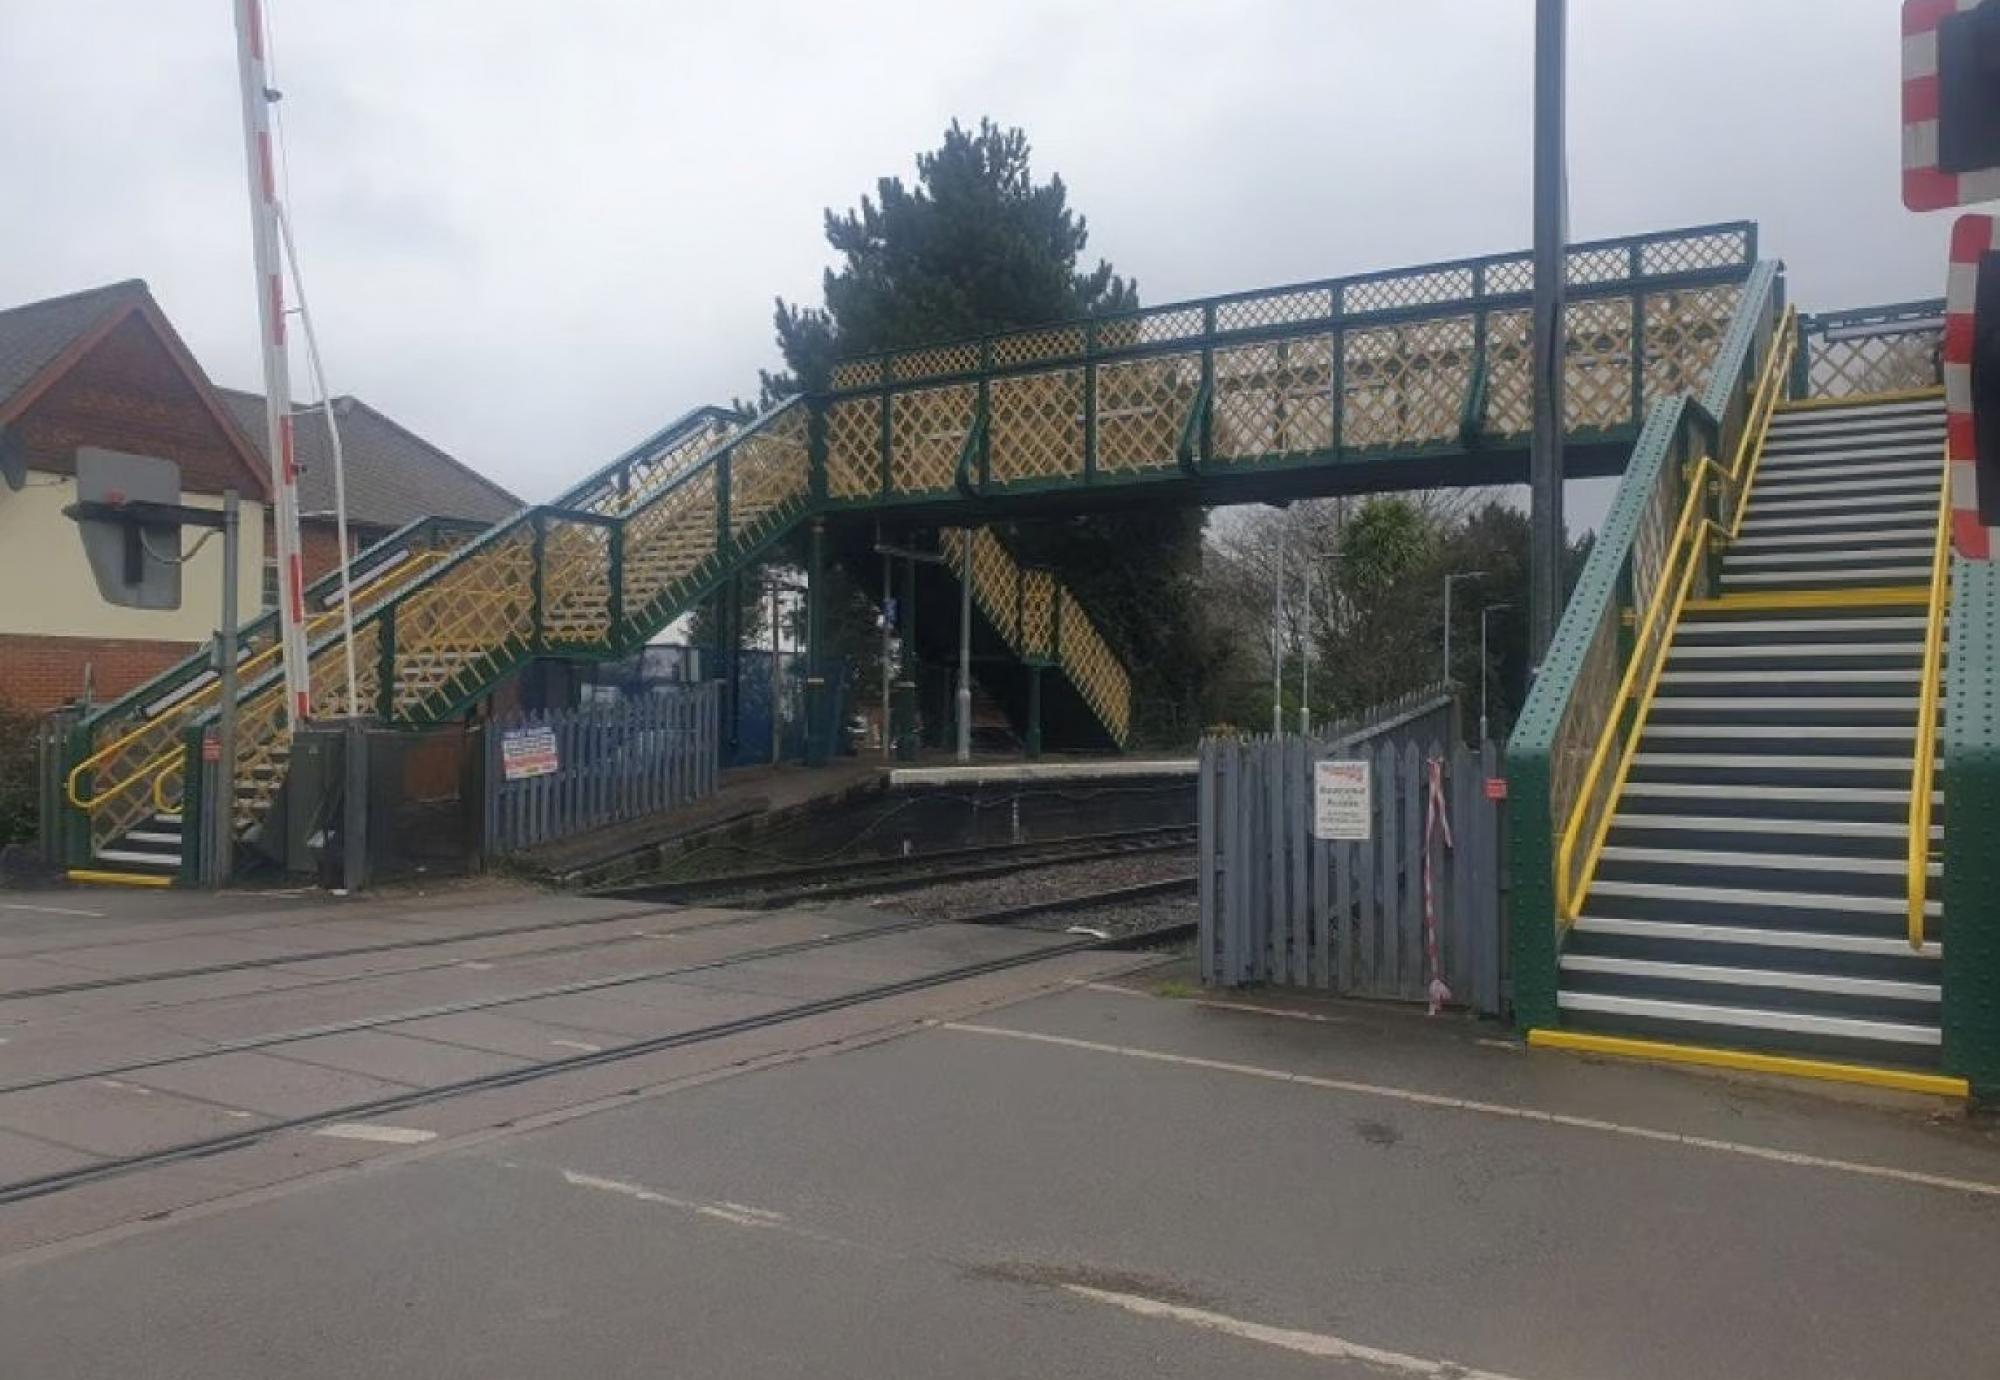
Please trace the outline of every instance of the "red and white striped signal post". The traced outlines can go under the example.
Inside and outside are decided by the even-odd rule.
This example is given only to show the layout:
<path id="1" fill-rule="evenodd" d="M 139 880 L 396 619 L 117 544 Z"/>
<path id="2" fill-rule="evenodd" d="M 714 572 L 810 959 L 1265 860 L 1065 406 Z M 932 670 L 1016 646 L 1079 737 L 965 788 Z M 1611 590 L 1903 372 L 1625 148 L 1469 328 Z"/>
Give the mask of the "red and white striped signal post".
<path id="1" fill-rule="evenodd" d="M 1928 211 L 2000 199 L 2000 0 L 1904 0 L 1902 20 L 1903 201 L 1910 211 Z"/>
<path id="2" fill-rule="evenodd" d="M 268 86 L 265 35 L 260 0 L 235 0 L 242 116 L 253 220 L 253 238 L 269 452 L 272 461 L 273 523 L 276 535 L 281 641 L 288 721 L 295 730 L 311 715 L 310 679 L 304 630 L 303 575 L 298 524 L 297 476 L 286 343 L 286 306 L 279 254 L 278 206 L 268 107 L 275 94 Z"/>
<path id="3" fill-rule="evenodd" d="M 1947 419 L 1947 455 L 1952 493 L 1953 545 L 1962 558 L 1991 561 L 1995 547 L 1994 528 L 2000 525 L 2000 435 L 1990 436 L 1982 458 L 1977 416 L 1984 413 L 1990 431 L 2000 432 L 2000 221 L 1988 214 L 1960 216 L 1952 228 L 1948 273 L 1943 358 Z M 1983 280 L 1986 310 L 1980 313 Z"/>

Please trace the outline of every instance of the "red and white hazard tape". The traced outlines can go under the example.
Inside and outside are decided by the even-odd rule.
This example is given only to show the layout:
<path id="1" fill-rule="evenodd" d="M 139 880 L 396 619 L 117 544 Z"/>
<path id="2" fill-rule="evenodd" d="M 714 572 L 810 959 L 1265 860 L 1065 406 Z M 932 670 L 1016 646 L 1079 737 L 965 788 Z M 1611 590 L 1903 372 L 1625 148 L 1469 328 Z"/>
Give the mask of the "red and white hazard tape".
<path id="1" fill-rule="evenodd" d="M 1903 201 L 1910 210 L 1927 211 L 2000 198 L 2000 168 L 1963 173 L 1946 173 L 1939 168 L 1939 87 L 1938 30 L 1943 21 L 1957 13 L 1974 9 L 1980 0 L 1905 0 L 1902 16 Z"/>
<path id="2" fill-rule="evenodd" d="M 1989 215 L 1965 215 L 1954 223 L 1950 245 L 1943 354 L 1943 370 L 1947 419 L 1947 458 L 1951 488 L 1953 547 L 1966 559 L 1991 560 L 1993 544 L 1992 529 L 1982 523 L 1979 504 L 1972 380 L 1976 302 L 1980 264 L 1984 256 L 2000 250 L 2000 221 Z"/>
<path id="3" fill-rule="evenodd" d="M 1454 847 L 1442 781 L 1443 757 L 1433 756 L 1427 760 L 1428 780 L 1423 871 L 1423 884 L 1428 1013 L 1435 1016 L 1453 997 L 1443 978 L 1438 939 L 1434 853 L 1440 832 L 1445 849 Z"/>

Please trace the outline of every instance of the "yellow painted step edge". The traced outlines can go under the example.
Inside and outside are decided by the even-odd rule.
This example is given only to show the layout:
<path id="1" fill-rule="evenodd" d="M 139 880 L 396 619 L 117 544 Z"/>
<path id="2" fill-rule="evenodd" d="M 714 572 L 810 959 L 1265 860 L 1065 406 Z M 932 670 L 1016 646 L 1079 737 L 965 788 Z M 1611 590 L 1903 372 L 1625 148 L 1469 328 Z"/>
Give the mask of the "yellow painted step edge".
<path id="1" fill-rule="evenodd" d="M 1774 1055 L 1537 1027 L 1527 1032 L 1529 1046 L 1668 1063 L 1694 1065 L 1855 1084 L 1942 1097 L 1968 1098 L 1969 1086 L 1964 1078 L 1842 1062 Z"/>
<path id="2" fill-rule="evenodd" d="M 1872 394 L 1829 398 L 1816 398 L 1787 400 L 1777 403 L 1775 410 L 1780 413 L 1881 405 L 1903 402 L 1939 399 L 1943 397 L 1944 389 L 1939 385 L 1919 389 L 1891 391 Z"/>
<path id="3" fill-rule="evenodd" d="M 70 881 L 92 884 L 144 887 L 170 887 L 175 879 L 167 875 L 145 874 L 89 869 L 69 869 L 66 875 Z"/>
<path id="4" fill-rule="evenodd" d="M 1911 586 L 1789 590 L 1725 595 L 1714 599 L 1688 600 L 1684 612 L 1720 612 L 1819 608 L 1928 606 L 1930 597 L 1929 587 Z"/>

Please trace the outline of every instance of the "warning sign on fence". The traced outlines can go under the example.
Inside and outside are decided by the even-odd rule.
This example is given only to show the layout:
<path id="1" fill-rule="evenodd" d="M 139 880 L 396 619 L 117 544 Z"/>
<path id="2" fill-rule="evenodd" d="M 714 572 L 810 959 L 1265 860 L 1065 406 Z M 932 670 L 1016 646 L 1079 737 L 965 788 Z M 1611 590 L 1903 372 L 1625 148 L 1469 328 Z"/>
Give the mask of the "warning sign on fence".
<path id="1" fill-rule="evenodd" d="M 558 749 L 554 730 L 546 726 L 504 731 L 500 747 L 504 780 L 513 781 L 557 773 L 559 767 Z"/>
<path id="2" fill-rule="evenodd" d="M 1365 761 L 1320 761 L 1315 764 L 1313 836 L 1320 840 L 1368 840 L 1371 836 L 1372 800 L 1372 776 L 1370 764 Z"/>

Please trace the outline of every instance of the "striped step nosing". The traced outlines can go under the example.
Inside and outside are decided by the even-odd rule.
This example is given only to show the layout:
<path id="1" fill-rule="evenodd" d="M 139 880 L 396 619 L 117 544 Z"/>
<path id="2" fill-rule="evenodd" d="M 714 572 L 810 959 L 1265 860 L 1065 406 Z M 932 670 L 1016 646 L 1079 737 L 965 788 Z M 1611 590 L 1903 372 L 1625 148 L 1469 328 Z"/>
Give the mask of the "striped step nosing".
<path id="1" fill-rule="evenodd" d="M 1604 861 L 1682 865 L 1717 869 L 1770 870 L 1893 876 L 1904 875 L 1907 865 L 1905 859 L 1893 858 L 1695 850 L 1626 845 L 1607 845 L 1600 854 Z M 1941 863 L 1930 863 L 1929 876 L 1938 877 L 1943 873 Z"/>
<path id="2" fill-rule="evenodd" d="M 1572 931 L 1628 938 L 1789 949 L 1900 958 L 1941 959 L 1941 946 L 1936 940 L 1927 940 L 1920 949 L 1913 949 L 1904 937 L 1877 937 L 1841 933 L 1594 916 L 1586 916 L 1573 923 Z"/>
<path id="3" fill-rule="evenodd" d="M 1641 750 L 1633 755 L 1633 766 L 1640 767 L 1694 769 L 1826 772 L 1857 774 L 1900 774 L 1907 779 L 1913 768 L 1912 756 L 1900 755 L 1889 757 L 1854 754 L 1754 754 L 1750 753 L 1652 752 Z"/>
<path id="4" fill-rule="evenodd" d="M 1888 712 L 1905 711 L 1914 714 L 1919 707 L 1917 699 L 1904 699 L 1893 696 L 1821 696 L 1803 700 L 1797 697 L 1777 698 L 1752 696 L 1694 696 L 1664 695 L 1654 701 L 1653 710 L 1666 709 L 1677 712 L 1716 712 L 1730 715 L 1775 714 L 1779 713 L 1805 715 L 1809 710 L 1815 715 L 1870 711 Z"/>
<path id="5" fill-rule="evenodd" d="M 1829 669 L 1786 671 L 1783 676 L 1789 683 L 1825 683 L 1909 684 L 1914 687 L 1920 679 L 1919 669 L 1869 668 L 1865 669 Z M 1753 672 L 1716 670 L 1684 671 L 1668 669 L 1660 677 L 1661 685 L 1706 685 L 1756 683 L 1767 681 L 1770 677 Z"/>
<path id="6" fill-rule="evenodd" d="M 123 836 L 123 843 L 146 843 L 168 845 L 178 850 L 182 842 L 181 833 L 150 830 L 135 830 Z"/>
<path id="7" fill-rule="evenodd" d="M 1874 476 L 1855 472 L 1843 465 L 1839 477 L 1823 479 L 1789 473 L 1781 469 L 1768 474 L 1759 474 L 1751 495 L 1752 504 L 1774 498 L 1794 502 L 1806 495 L 1823 494 L 1835 496 L 1853 494 L 1882 496 L 1894 492 L 1937 487 L 1945 478 L 1941 459 L 1922 466 L 1901 466 L 1884 475 Z"/>
<path id="8" fill-rule="evenodd" d="M 1853 895 L 1762 890 L 1749 888 L 1704 886 L 1676 883 L 1598 880 L 1592 883 L 1590 895 L 1666 901 L 1694 904 L 1841 912 L 1907 919 L 1907 898 L 1898 896 Z M 1941 901 L 1927 899 L 1924 909 L 1929 918 L 1942 919 Z"/>
<path id="9" fill-rule="evenodd" d="M 1633 780 L 1626 783 L 1621 800 L 1711 800 L 1749 797 L 1764 802 L 1810 805 L 1892 806 L 1907 809 L 1911 794 L 1907 788 L 1878 787 L 1773 785 L 1767 784 L 1672 782 Z M 1942 790 L 1933 791 L 1933 809 L 1943 808 Z"/>
<path id="10" fill-rule="evenodd" d="M 1565 971 L 1728 986 L 1777 989 L 1933 1003 L 1941 1000 L 1941 984 L 1760 968 L 1747 968 L 1599 955 L 1564 954 L 1558 965 Z"/>
<path id="11" fill-rule="evenodd" d="M 93 856 L 94 861 L 119 863 L 129 865 L 153 866 L 177 869 L 180 863 L 179 855 L 175 853 L 134 850 L 118 848 L 98 849 Z"/>
<path id="12" fill-rule="evenodd" d="M 1849 566 L 1838 558 L 1849 556 L 1862 556 L 1872 563 L 1921 562 L 1932 554 L 1932 543 L 1928 541 L 1904 546 L 1872 545 L 1858 549 L 1852 546 L 1834 550 L 1809 550 L 1763 552 L 1732 549 L 1727 555 L 1724 571 L 1725 580 L 1742 569 L 1801 566 L 1826 566 L 1830 558 L 1836 559 L 1833 568 L 1845 570 Z"/>
<path id="13" fill-rule="evenodd" d="M 1901 822 L 1779 817 L 1682 815 L 1615 812 L 1611 825 L 1613 831 L 1621 829 L 1656 830 L 1667 832 L 1726 832 L 1783 836 L 1816 836 L 1863 839 L 1904 839 L 1908 832 L 1907 824 Z M 1942 826 L 1935 825 L 1929 830 L 1933 840 L 1942 839 Z"/>
<path id="14" fill-rule="evenodd" d="M 1656 737 L 1664 741 L 1691 740 L 1735 740 L 1763 742 L 1772 738 L 1778 726 L 1767 724 L 1704 723 L 1648 723 L 1642 734 L 1642 741 Z M 1895 743 L 1907 742 L 1913 749 L 1917 726 L 1891 724 L 1867 725 L 1816 723 L 1799 729 L 1802 737 L 1807 731 L 1816 739 Z M 1835 752 L 1829 756 L 1846 756 Z"/>
<path id="15" fill-rule="evenodd" d="M 1919 433 L 1868 436 L 1836 441 L 1808 437 L 1771 439 L 1763 446 L 1759 468 L 1761 474 L 1768 462 L 1779 461 L 1796 464 L 1806 459 L 1834 462 L 1863 462 L 1887 459 L 1925 460 L 1941 469 L 1945 429 L 1940 426 Z"/>
<path id="16" fill-rule="evenodd" d="M 1903 566 L 1880 566 L 1868 565 L 1830 566 L 1822 570 L 1790 569 L 1736 573 L 1726 569 L 1721 580 L 1726 590 L 1734 586 L 1774 586 L 1787 589 L 1804 588 L 1815 582 L 1838 582 L 1830 588 L 1862 586 L 1910 580 L 1929 576 L 1928 564 Z"/>
<path id="17" fill-rule="evenodd" d="M 1756 483 L 1778 487 L 1799 482 L 1821 482 L 1842 478 L 1859 480 L 1872 477 L 1895 478 L 1914 475 L 1928 475 L 1942 481 L 1941 446 L 1937 451 L 1915 452 L 1899 457 L 1880 456 L 1859 458 L 1815 454 L 1797 457 L 1771 457 L 1760 466 Z"/>
<path id="18" fill-rule="evenodd" d="M 1898 643 L 1764 643 L 1752 645 L 1713 644 L 1681 647 L 1677 638 L 1669 653 L 1669 662 L 1678 659 L 1733 659 L 1747 656 L 1796 657 L 1884 656 L 1921 655 L 1923 648 L 1921 639 L 1914 638 Z"/>
<path id="19" fill-rule="evenodd" d="M 1861 492 L 1787 493 L 1780 502 L 1766 502 L 1761 492 L 1753 493 L 1744 520 L 1746 528 L 1767 520 L 1832 517 L 1862 513 L 1877 515 L 1921 510 L 1927 505 L 1934 510 L 1939 481 L 1932 479 L 1917 487 L 1883 492 L 1873 485 L 1859 487 Z"/>
<path id="20" fill-rule="evenodd" d="M 1944 407 L 1941 389 L 1933 395 L 1870 401 L 1866 394 L 1838 401 L 1807 399 L 1781 401 L 1774 409 L 1773 426 L 1806 424 L 1816 421 L 1846 420 L 1883 415 L 1935 413 L 1941 415 Z"/>
<path id="21" fill-rule="evenodd" d="M 1863 1041 L 1937 1047 L 1941 1042 L 1941 1030 L 1935 1026 L 1711 1004 L 1603 994 L 1562 991 L 1557 995 L 1560 1008 L 1611 1016 L 1622 1015 L 1693 1024 L 1835 1037 Z"/>
<path id="22" fill-rule="evenodd" d="M 1808 530 L 1827 531 L 1852 528 L 1869 529 L 1892 522 L 1912 524 L 1935 521 L 1937 504 L 1934 499 L 1927 501 L 1920 494 L 1900 501 L 1896 505 L 1846 504 L 1841 511 L 1823 511 L 1811 514 L 1760 515 L 1754 511 L 1747 512 L 1739 537 L 1761 536 L 1768 533 Z"/>
<path id="23" fill-rule="evenodd" d="M 1821 546 L 1835 546 L 1852 551 L 1857 540 L 1879 543 L 1923 543 L 1935 537 L 1935 524 L 1912 522 L 1908 524 L 1873 528 L 1864 533 L 1845 531 L 1804 532 L 1775 536 L 1740 537 L 1729 546 L 1727 554 L 1732 558 L 1755 551 L 1805 549 Z"/>

